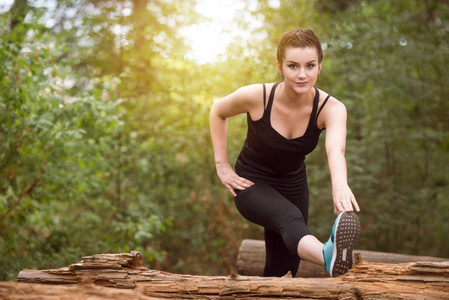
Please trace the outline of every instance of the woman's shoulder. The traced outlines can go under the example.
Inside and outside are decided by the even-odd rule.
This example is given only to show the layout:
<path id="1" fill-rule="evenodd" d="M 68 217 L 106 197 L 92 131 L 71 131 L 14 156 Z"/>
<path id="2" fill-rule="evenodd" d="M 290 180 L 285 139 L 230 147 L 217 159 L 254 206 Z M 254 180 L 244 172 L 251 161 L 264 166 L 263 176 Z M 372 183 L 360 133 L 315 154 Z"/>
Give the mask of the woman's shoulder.
<path id="1" fill-rule="evenodd" d="M 252 120 L 257 120 L 261 118 L 263 114 L 265 109 L 264 104 L 266 105 L 268 101 L 269 94 L 275 83 L 259 83 L 257 84 L 253 84 L 241 87 L 233 93 L 236 104 L 242 107 L 246 112 L 250 114 Z M 264 91 L 264 86 L 265 88 L 265 94 Z M 264 94 L 265 96 L 265 102 L 264 99 Z"/>
<path id="2" fill-rule="evenodd" d="M 265 88 L 265 92 L 268 93 L 270 92 L 275 83 L 258 83 L 256 84 L 252 84 L 240 87 L 241 88 L 237 89 L 235 93 L 236 93 L 242 96 L 245 96 L 245 98 L 258 99 L 262 99 L 264 91 L 264 87 Z"/>
<path id="3" fill-rule="evenodd" d="M 276 83 L 257 83 L 259 84 L 254 84 L 243 86 L 238 89 L 233 93 L 233 97 L 239 102 L 247 103 L 251 108 L 262 106 L 263 109 L 264 98 L 264 94 L 267 103 L 268 99 L 271 90 Z"/>
<path id="4" fill-rule="evenodd" d="M 235 116 L 235 115 L 243 113 L 249 113 L 252 118 L 258 118 L 262 116 L 264 110 L 263 101 L 263 84 L 254 84 L 243 86 L 234 91 L 234 92 L 215 102 L 212 107 L 214 111 L 218 111 L 222 116 L 227 117 Z M 267 91 L 267 93 L 269 89 L 274 84 L 265 84 Z"/>
<path id="5" fill-rule="evenodd" d="M 318 89 L 319 93 L 319 102 L 318 106 L 321 107 L 324 103 L 323 111 L 326 107 L 328 108 L 332 108 L 332 110 L 338 110 L 345 109 L 345 105 L 339 100 L 333 96 L 332 95 L 332 94 L 326 92 L 320 89 Z M 326 101 L 327 97 L 329 99 Z M 323 102 L 327 101 L 326 102 L 326 103 Z"/>
<path id="6" fill-rule="evenodd" d="M 334 97 L 332 95 L 321 90 L 319 90 L 320 95 L 319 96 L 319 102 L 318 107 L 322 109 L 318 117 L 317 124 L 319 128 L 325 128 L 329 126 L 329 124 L 333 122 L 332 120 L 346 120 L 347 114 L 345 105 L 340 101 Z M 326 100 L 329 96 L 329 98 L 326 102 Z"/>

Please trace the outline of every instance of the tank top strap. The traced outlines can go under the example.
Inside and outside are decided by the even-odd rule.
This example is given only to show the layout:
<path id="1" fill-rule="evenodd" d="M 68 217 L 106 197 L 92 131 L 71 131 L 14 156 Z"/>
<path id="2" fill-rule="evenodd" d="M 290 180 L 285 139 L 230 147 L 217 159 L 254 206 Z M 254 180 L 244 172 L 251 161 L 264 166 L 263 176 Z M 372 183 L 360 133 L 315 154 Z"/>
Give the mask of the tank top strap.
<path id="1" fill-rule="evenodd" d="M 320 113 L 329 99 L 330 97 L 330 95 L 328 95 L 325 99 L 323 103 L 320 107 L 317 113 L 316 118 L 317 120 Z"/>
<path id="2" fill-rule="evenodd" d="M 263 87 L 263 100 L 264 106 L 263 106 L 264 108 L 264 112 L 266 108 L 266 88 L 265 83 L 262 83 Z"/>
<path id="3" fill-rule="evenodd" d="M 316 116 L 317 114 L 319 99 L 319 91 L 318 89 L 314 87 L 315 91 L 315 95 L 313 103 L 313 107 L 310 119 L 310 121 L 313 120 L 313 116 Z"/>
<path id="4" fill-rule="evenodd" d="M 323 110 L 324 104 L 325 106 L 327 102 L 331 96 L 332 95 L 327 95 L 326 99 L 324 99 L 323 104 L 321 104 L 320 108 L 317 113 L 315 119 L 315 126 L 320 132 L 324 130 L 325 128 L 326 127 L 320 128 L 322 129 L 318 128 L 318 117 L 320 114 L 321 110 Z"/>
<path id="5" fill-rule="evenodd" d="M 270 119 L 270 117 L 272 106 L 274 99 L 275 91 L 279 83 L 275 83 L 272 88 L 270 94 L 268 101 L 268 103 L 264 112 L 264 113 L 263 117 L 269 121 L 271 124 Z"/>

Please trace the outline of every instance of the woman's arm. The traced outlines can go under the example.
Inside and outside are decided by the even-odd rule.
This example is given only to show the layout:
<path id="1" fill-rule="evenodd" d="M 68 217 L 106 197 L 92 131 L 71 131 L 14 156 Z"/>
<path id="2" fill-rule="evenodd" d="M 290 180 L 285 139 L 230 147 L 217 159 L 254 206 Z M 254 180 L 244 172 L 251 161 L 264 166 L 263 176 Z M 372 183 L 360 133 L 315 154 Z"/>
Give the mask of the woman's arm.
<path id="1" fill-rule="evenodd" d="M 254 183 L 237 175 L 229 163 L 227 152 L 227 118 L 243 113 L 252 111 L 254 95 L 258 93 L 255 86 L 247 86 L 249 87 L 244 87 L 216 102 L 213 105 L 210 112 L 210 129 L 214 152 L 215 161 L 217 173 L 222 183 L 230 192 L 235 197 L 236 195 L 233 189 L 243 190 L 254 184 Z"/>
<path id="2" fill-rule="evenodd" d="M 340 102 L 332 97 L 322 112 L 326 129 L 326 135 L 325 144 L 332 184 L 332 193 L 334 208 L 334 212 L 337 214 L 344 211 L 353 211 L 353 206 L 356 211 L 360 211 L 357 201 L 348 185 L 347 178 L 347 168 L 345 156 L 346 138 L 346 128 L 347 114 L 345 106 Z"/>

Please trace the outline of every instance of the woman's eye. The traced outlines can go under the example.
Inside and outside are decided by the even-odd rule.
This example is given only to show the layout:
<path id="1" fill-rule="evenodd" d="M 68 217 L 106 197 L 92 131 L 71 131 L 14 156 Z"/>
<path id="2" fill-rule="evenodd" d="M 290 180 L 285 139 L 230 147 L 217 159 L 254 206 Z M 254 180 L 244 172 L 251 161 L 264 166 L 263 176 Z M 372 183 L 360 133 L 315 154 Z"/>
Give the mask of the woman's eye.
<path id="1" fill-rule="evenodd" d="M 289 68 L 293 69 L 297 67 L 295 64 L 292 64 L 288 66 Z"/>
<path id="2" fill-rule="evenodd" d="M 314 68 L 316 66 L 313 64 L 309 64 L 308 67 L 310 69 Z"/>

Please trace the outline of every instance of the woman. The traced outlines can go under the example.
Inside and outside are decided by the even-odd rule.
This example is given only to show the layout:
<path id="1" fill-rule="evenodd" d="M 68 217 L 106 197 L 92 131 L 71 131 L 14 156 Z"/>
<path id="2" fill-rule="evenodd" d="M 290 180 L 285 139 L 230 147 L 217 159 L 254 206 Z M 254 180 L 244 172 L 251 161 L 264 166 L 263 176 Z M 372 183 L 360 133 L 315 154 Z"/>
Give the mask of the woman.
<path id="1" fill-rule="evenodd" d="M 360 233 L 359 221 L 352 209 L 360 210 L 356 200 L 347 182 L 346 162 L 344 157 L 346 140 L 346 110 L 343 104 L 328 94 L 314 87 L 322 68 L 323 56 L 320 41 L 311 29 L 299 29 L 285 32 L 278 45 L 276 65 L 279 73 L 283 78 L 283 82 L 272 84 L 261 84 L 246 86 L 223 98 L 212 106 L 210 114 L 210 125 L 217 173 L 222 183 L 234 197 L 236 206 L 245 219 L 265 227 L 266 259 L 264 276 L 283 276 L 290 270 L 295 277 L 300 258 L 324 266 L 331 276 L 343 275 L 352 265 L 352 251 Z M 338 216 L 335 222 L 329 241 L 323 245 L 307 228 L 309 196 L 304 158 L 316 147 L 322 129 L 326 129 L 325 144 L 331 176 L 334 211 Z M 242 113 L 247 113 L 248 130 L 247 137 L 236 163 L 235 172 L 228 161 L 227 150 L 227 118 L 237 115 Z"/>

